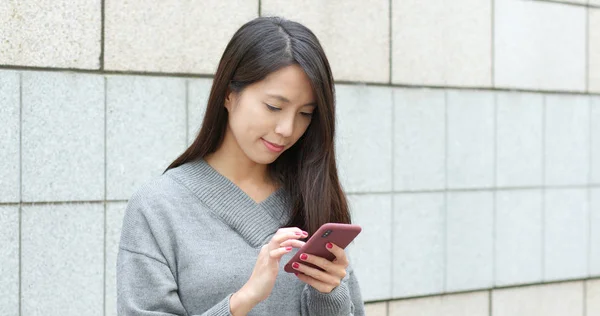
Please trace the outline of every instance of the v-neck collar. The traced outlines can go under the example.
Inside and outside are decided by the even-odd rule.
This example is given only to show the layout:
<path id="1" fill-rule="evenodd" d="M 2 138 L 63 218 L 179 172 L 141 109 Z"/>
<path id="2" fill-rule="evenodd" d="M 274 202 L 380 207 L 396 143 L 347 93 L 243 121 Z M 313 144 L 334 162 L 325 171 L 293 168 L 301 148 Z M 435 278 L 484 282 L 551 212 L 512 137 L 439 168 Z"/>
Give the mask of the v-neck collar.
<path id="1" fill-rule="evenodd" d="M 284 189 L 280 188 L 265 199 L 258 203 L 231 181 L 217 171 L 203 159 L 198 159 L 169 170 L 166 174 L 173 176 L 197 195 L 206 206 L 242 236 L 254 247 L 261 246 L 270 235 L 287 222 L 291 208 L 289 198 Z"/>

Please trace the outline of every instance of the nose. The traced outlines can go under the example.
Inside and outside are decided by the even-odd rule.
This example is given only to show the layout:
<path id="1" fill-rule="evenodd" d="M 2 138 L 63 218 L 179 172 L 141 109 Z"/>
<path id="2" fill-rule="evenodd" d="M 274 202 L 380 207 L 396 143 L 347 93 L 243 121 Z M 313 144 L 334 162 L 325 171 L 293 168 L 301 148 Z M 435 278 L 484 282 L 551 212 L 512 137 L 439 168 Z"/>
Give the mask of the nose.
<path id="1" fill-rule="evenodd" d="M 282 116 L 280 120 L 278 120 L 275 130 L 275 132 L 283 137 L 288 138 L 286 137 L 291 137 L 293 133 L 295 120 L 293 116 L 286 115 L 286 117 Z"/>

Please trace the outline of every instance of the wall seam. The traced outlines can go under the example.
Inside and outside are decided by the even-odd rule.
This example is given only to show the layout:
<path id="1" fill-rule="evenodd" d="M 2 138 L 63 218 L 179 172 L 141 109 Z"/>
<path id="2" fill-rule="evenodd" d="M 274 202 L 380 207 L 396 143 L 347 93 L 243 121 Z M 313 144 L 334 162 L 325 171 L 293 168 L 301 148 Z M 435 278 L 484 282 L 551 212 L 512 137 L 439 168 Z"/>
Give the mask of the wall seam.
<path id="1" fill-rule="evenodd" d="M 391 234 L 391 239 L 390 266 L 390 278 L 391 282 L 390 291 L 390 297 L 394 297 L 394 270 L 395 240 L 395 225 L 394 227 L 395 219 L 395 183 L 396 179 L 395 174 L 395 166 L 396 162 L 395 157 L 395 143 L 396 137 L 395 130 L 396 132 L 395 119 L 395 92 L 392 88 L 391 95 L 391 131 L 391 155 L 392 157 L 391 166 L 392 184 L 391 182 L 392 190 L 392 194 L 390 195 L 391 203 L 391 229 L 390 236 Z"/>
<path id="2" fill-rule="evenodd" d="M 106 315 L 106 281 L 107 267 L 106 263 L 107 259 L 107 253 L 106 249 L 107 245 L 107 181 L 108 183 L 107 174 L 107 121 L 108 117 L 107 104 L 107 78 L 103 76 L 104 115 L 104 181 L 104 199 L 103 203 L 104 211 L 104 234 L 103 243 L 104 247 L 103 252 L 103 263 L 104 267 L 103 274 L 103 315 Z"/>
<path id="3" fill-rule="evenodd" d="M 590 9 L 586 7 L 585 18 L 585 53 L 585 90 L 587 93 L 590 89 L 589 88 L 589 33 L 589 25 Z"/>
<path id="4" fill-rule="evenodd" d="M 19 227 L 19 239 L 18 243 L 19 249 L 19 266 L 18 277 L 19 281 L 18 290 L 18 302 L 19 315 L 22 315 L 22 269 L 23 271 L 22 264 L 23 259 L 22 254 L 22 214 L 23 212 L 22 207 L 23 195 L 22 197 L 23 186 L 22 149 L 22 145 L 23 113 L 23 82 L 22 78 L 23 74 L 19 71 L 19 205 L 18 209 Z"/>
<path id="5" fill-rule="evenodd" d="M 546 238 L 545 234 L 546 230 L 546 191 L 547 187 L 546 180 L 546 140 L 547 136 L 546 125 L 546 111 L 547 113 L 546 104 L 546 97 L 542 95 L 542 155 L 541 159 L 542 171 L 541 204 L 541 258 L 540 262 L 541 266 L 541 277 L 542 281 L 546 279 L 545 262 L 546 252 L 545 248 L 546 242 Z"/>
<path id="6" fill-rule="evenodd" d="M 492 208 L 492 243 L 493 241 L 492 250 L 492 284 L 496 284 L 497 276 L 497 203 L 497 191 L 494 187 L 492 198 L 493 203 Z M 493 115 L 494 116 L 493 123 L 493 134 L 494 132 L 493 140 L 494 144 L 493 145 L 494 156 L 493 161 L 493 181 L 496 188 L 498 185 L 498 97 L 497 93 L 494 93 L 493 98 L 493 108 L 494 106 Z"/>
<path id="7" fill-rule="evenodd" d="M 444 194 L 443 225 L 444 247 L 443 252 L 444 256 L 443 260 L 444 270 L 443 287 L 443 291 L 447 292 L 448 274 L 448 207 L 448 148 L 448 138 L 449 140 L 448 132 L 449 128 L 448 127 L 448 99 L 447 90 L 444 90 L 444 158 Z"/>
<path id="8" fill-rule="evenodd" d="M 495 0 L 492 0 L 491 3 L 491 86 L 494 87 L 495 85 Z"/>
<path id="9" fill-rule="evenodd" d="M 392 21 L 393 17 L 393 10 L 392 12 L 393 7 L 392 0 L 388 0 L 388 11 L 389 9 L 388 15 L 389 23 L 388 27 L 389 47 L 388 46 L 389 53 L 388 57 L 389 67 L 389 81 L 390 85 L 393 81 L 392 80 L 392 73 L 393 75 L 392 66 L 393 59 L 392 61 L 393 43 L 393 25 Z"/>
<path id="10" fill-rule="evenodd" d="M 100 70 L 104 70 L 104 60 L 105 40 L 105 0 L 101 0 L 101 26 L 100 43 L 101 47 L 99 59 L 99 64 Z"/>

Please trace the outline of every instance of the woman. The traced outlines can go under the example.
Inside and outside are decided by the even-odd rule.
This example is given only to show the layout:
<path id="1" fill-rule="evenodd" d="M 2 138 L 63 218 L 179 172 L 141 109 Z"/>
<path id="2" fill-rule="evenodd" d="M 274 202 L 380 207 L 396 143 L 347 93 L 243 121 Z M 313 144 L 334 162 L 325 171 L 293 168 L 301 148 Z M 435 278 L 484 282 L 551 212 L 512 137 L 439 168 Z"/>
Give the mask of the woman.
<path id="1" fill-rule="evenodd" d="M 192 145 L 166 169 L 163 175 L 144 184 L 129 200 L 124 219 L 117 263 L 118 307 L 119 315 L 365 315 L 359 287 L 344 250 L 335 245 L 326 245 L 337 258 L 332 262 L 310 254 L 302 255 L 303 260 L 321 267 L 323 271 L 312 268 L 300 262 L 294 264 L 296 274 L 285 273 L 282 267 L 321 225 L 328 222 L 351 223 L 345 196 L 339 183 L 334 152 L 334 83 L 326 56 L 315 35 L 301 24 L 275 17 L 254 19 L 242 26 L 235 34 L 226 48 L 216 72 L 201 130 Z"/>

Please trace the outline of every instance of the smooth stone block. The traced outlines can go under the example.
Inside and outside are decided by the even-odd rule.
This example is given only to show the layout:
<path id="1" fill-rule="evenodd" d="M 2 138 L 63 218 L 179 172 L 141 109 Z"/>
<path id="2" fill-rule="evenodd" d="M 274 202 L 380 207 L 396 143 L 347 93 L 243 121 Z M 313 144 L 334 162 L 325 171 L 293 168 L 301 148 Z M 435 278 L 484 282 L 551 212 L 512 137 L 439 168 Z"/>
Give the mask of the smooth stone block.
<path id="1" fill-rule="evenodd" d="M 22 200 L 27 201 L 79 201 L 100 200 L 104 199 L 105 177 L 104 145 L 105 133 L 104 80 L 103 76 L 75 73 L 46 72 L 22 72 Z"/>
<path id="2" fill-rule="evenodd" d="M 436 190 L 445 188 L 446 175 L 445 164 L 445 155 L 446 145 L 445 140 L 446 130 L 445 113 L 446 115 L 445 94 L 443 90 L 425 89 L 409 89 L 399 88 L 393 90 L 394 104 L 394 191 Z"/>
<path id="3" fill-rule="evenodd" d="M 379 82 L 388 83 L 390 79 L 390 42 L 389 15 L 390 6 L 389 1 L 382 0 L 368 1 L 354 1 L 332 0 L 328 1 L 312 0 L 299 0 L 291 2 L 284 0 L 260 0 L 261 16 L 281 16 L 303 24 L 315 33 L 325 52 L 329 61 L 335 80 L 369 82 Z"/>
<path id="4" fill-rule="evenodd" d="M 20 73 L 15 71 L 0 70 L 0 161 L 4 162 L 4 167 L 0 169 L 0 202 L 4 203 L 20 201 L 20 100 Z"/>
<path id="5" fill-rule="evenodd" d="M 191 1 L 166 0 L 150 5 L 144 0 L 121 1 L 117 0 L 105 0 L 104 35 L 105 69 L 169 73 L 196 73 L 213 74 L 216 70 L 226 46 L 236 32 L 243 24 L 258 16 L 258 2 L 252 1 L 219 0 Z"/>
<path id="6" fill-rule="evenodd" d="M 124 214 L 127 204 L 124 202 L 106 202 L 106 219 L 105 266 L 105 316 L 113 315 L 117 316 L 117 278 L 116 274 L 117 258 L 118 251 Z"/>
<path id="7" fill-rule="evenodd" d="M 392 192 L 392 90 L 384 87 L 370 87 L 355 85 L 336 85 L 336 153 L 342 185 L 346 192 Z"/>
<path id="8" fill-rule="evenodd" d="M 83 1 L 55 0 L 22 0 L 18 1 L 0 1 L 0 39 L 0 65 L 7 65 L 62 68 L 99 69 L 100 64 L 102 23 L 102 0 Z"/>
<path id="9" fill-rule="evenodd" d="M 491 188 L 494 184 L 494 94 L 489 92 L 449 90 L 447 94 L 447 186 L 454 189 L 461 188 Z"/>
<path id="10" fill-rule="evenodd" d="M 187 87 L 187 104 L 188 108 L 187 115 L 187 124 L 188 128 L 187 139 L 187 144 L 191 145 L 198 135 L 203 121 L 206 110 L 211 88 L 213 83 L 211 79 L 195 79 L 186 81 Z"/>
<path id="11" fill-rule="evenodd" d="M 475 0 L 457 0 L 449 2 L 441 0 L 429 1 L 403 0 L 392 0 L 392 7 L 392 82 L 398 84 L 406 84 L 444 86 L 492 86 L 492 2 Z"/>
<path id="12" fill-rule="evenodd" d="M 19 238 L 19 206 L 10 206 L 2 205 L 0 208 L 0 246 L 0 275 L 2 276 L 0 279 L 0 315 L 19 315 L 19 271 L 20 267 Z"/>
<path id="13" fill-rule="evenodd" d="M 393 297 L 397 298 L 442 293 L 444 289 L 445 267 L 445 200 L 444 193 L 417 193 L 413 194 L 395 194 L 394 199 L 394 208 L 393 225 L 394 229 L 393 240 Z"/>
<path id="14" fill-rule="evenodd" d="M 496 140 L 497 144 L 496 151 L 496 185 L 500 187 L 541 186 L 543 181 L 543 142 L 544 98 L 542 94 L 511 92 L 497 92 L 496 97 Z"/>
<path id="15" fill-rule="evenodd" d="M 597 5 L 598 7 L 588 9 L 588 26 L 587 31 L 588 39 L 587 37 L 588 59 L 588 92 L 593 93 L 600 93 L 600 0 L 589 0 L 591 4 Z"/>
<path id="16" fill-rule="evenodd" d="M 127 76 L 112 76 L 107 79 L 107 190 L 107 198 L 111 200 L 126 200 L 131 196 L 136 188 L 149 179 L 155 176 L 159 176 L 186 148 L 186 123 L 185 80 L 177 78 L 170 78 Z"/>
<path id="17" fill-rule="evenodd" d="M 387 299 L 391 298 L 392 288 L 392 281 L 390 277 L 392 270 L 391 264 L 392 240 L 392 228 L 391 224 L 392 214 L 392 196 L 388 194 L 361 195 L 348 195 L 353 222 L 361 226 L 363 230 L 353 242 L 352 251 L 349 255 L 360 285 L 362 297 L 364 301 Z"/>
<path id="18" fill-rule="evenodd" d="M 447 192 L 447 215 L 446 223 L 447 227 L 446 248 L 447 255 L 446 272 L 446 291 L 460 291 L 487 288 L 491 287 L 493 283 L 494 256 L 493 249 L 493 205 L 494 201 L 493 192 L 483 191 L 479 192 Z"/>
<path id="19" fill-rule="evenodd" d="M 23 315 L 103 315 L 104 229 L 104 209 L 102 203 L 86 204 L 49 204 L 30 206 L 23 206 L 22 217 L 22 272 L 21 305 Z"/>
<path id="20" fill-rule="evenodd" d="M 538 315 L 551 316 L 582 315 L 584 301 L 583 282 L 571 282 L 563 283 L 511 288 L 492 291 L 492 308 L 491 315 L 498 316 L 523 316 Z"/>
<path id="21" fill-rule="evenodd" d="M 582 92 L 586 90 L 586 8 L 582 6 L 575 6 L 543 1 L 499 0 L 494 2 L 494 79 L 495 87 L 555 91 L 577 91 Z"/>
<path id="22" fill-rule="evenodd" d="M 591 166 L 590 164 L 591 172 L 591 183 L 600 185 L 600 96 L 592 96 L 591 99 L 591 139 Z"/>
<path id="23" fill-rule="evenodd" d="M 589 159 L 590 145 L 590 99 L 586 96 L 560 95 L 545 95 L 545 185 L 586 185 L 589 181 L 590 163 Z"/>
<path id="24" fill-rule="evenodd" d="M 532 190 L 496 191 L 495 237 L 495 285 L 502 286 L 541 282 L 542 278 L 543 251 L 542 247 L 543 241 L 542 199 L 543 195 L 540 189 Z"/>
<path id="25" fill-rule="evenodd" d="M 586 291 L 587 295 L 586 300 L 586 309 L 587 315 L 595 315 L 600 314 L 600 280 L 587 280 L 586 283 Z"/>
<path id="26" fill-rule="evenodd" d="M 393 301 L 389 302 L 389 316 L 462 316 L 466 315 L 473 316 L 489 316 L 489 295 L 487 291 L 481 291 L 461 294 L 452 294 L 421 298 Z"/>
<path id="27" fill-rule="evenodd" d="M 589 232 L 589 217 L 588 194 L 587 189 L 573 188 L 575 189 L 546 189 L 545 194 L 544 231 L 544 281 L 551 281 L 581 278 L 588 276 Z"/>
<path id="28" fill-rule="evenodd" d="M 589 268 L 590 272 L 590 276 L 596 277 L 600 277 L 600 188 L 590 188 L 590 230 L 590 248 L 589 261 L 590 263 Z"/>

